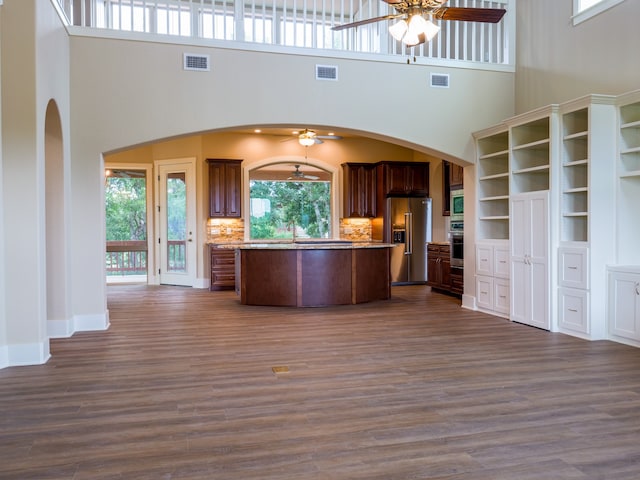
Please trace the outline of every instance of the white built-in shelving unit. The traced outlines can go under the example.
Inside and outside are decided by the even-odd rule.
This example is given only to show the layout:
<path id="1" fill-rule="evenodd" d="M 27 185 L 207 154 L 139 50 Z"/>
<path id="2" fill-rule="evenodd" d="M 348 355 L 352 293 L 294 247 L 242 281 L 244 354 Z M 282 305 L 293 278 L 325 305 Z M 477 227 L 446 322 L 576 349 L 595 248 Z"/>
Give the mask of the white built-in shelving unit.
<path id="1" fill-rule="evenodd" d="M 506 126 L 498 129 L 481 132 L 477 134 L 477 166 L 478 188 L 477 194 L 478 200 L 478 238 L 485 239 L 508 239 L 509 229 L 509 135 Z"/>
<path id="2" fill-rule="evenodd" d="M 617 263 L 627 265 L 640 265 L 640 249 L 639 245 L 640 231 L 640 90 L 618 98 L 619 119 L 618 155 L 617 170 L 618 174 L 617 197 L 617 257 Z"/>
<path id="3" fill-rule="evenodd" d="M 588 232 L 589 178 L 589 107 L 584 107 L 561 115 L 562 138 L 561 167 L 561 241 L 588 241 Z"/>
<path id="4" fill-rule="evenodd" d="M 550 186 L 551 124 L 552 120 L 550 108 L 544 110 L 513 119 L 516 123 L 511 128 L 511 194 L 549 190 Z M 539 115 L 543 115 L 539 118 L 534 118 Z"/>

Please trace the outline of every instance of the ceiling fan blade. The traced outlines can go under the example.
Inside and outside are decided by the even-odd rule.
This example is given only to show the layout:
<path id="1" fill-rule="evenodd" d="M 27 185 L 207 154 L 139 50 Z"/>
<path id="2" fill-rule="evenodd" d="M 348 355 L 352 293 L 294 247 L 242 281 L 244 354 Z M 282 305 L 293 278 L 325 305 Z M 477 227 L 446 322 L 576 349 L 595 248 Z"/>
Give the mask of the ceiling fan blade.
<path id="1" fill-rule="evenodd" d="M 434 11 L 433 14 L 434 18 L 444 20 L 470 21 L 475 22 L 497 23 L 502 19 L 506 12 L 506 9 L 478 8 L 450 7 L 443 7 Z"/>
<path id="2" fill-rule="evenodd" d="M 345 24 L 332 27 L 332 30 L 337 31 L 349 28 L 352 28 L 385 20 L 397 18 L 405 14 L 391 14 L 388 15 L 367 19 Z"/>
<path id="3" fill-rule="evenodd" d="M 326 140 L 340 140 L 344 137 L 337 135 L 318 135 L 315 137 L 321 139 Z"/>
<path id="4" fill-rule="evenodd" d="M 310 180 L 317 180 L 320 178 L 317 176 L 311 175 L 305 174 L 304 173 L 303 178 Z"/>

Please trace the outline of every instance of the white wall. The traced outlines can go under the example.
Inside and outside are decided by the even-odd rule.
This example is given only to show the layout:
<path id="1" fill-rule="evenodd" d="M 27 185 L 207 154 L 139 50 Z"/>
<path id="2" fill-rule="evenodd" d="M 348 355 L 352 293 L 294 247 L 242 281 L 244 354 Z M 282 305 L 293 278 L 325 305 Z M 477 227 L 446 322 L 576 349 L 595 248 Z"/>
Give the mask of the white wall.
<path id="1" fill-rule="evenodd" d="M 3 96 L 2 54 L 3 36 L 0 30 L 0 306 L 0 345 L 0 369 L 4 366 L 8 365 L 8 358 L 7 325 L 5 291 L 6 286 L 5 277 L 4 216 L 4 208 L 3 143 L 3 104 L 2 100 Z M 0 28 L 3 23 L 3 8 L 0 8 Z"/>
<path id="2" fill-rule="evenodd" d="M 640 88 L 640 64 L 637 60 L 637 47 L 640 43 L 640 29 L 637 24 L 640 17 L 640 1 L 628 0 L 574 27 L 571 20 L 573 0 L 532 0 L 518 2 L 517 19 L 516 111 L 521 113 L 546 105 L 568 101 L 592 93 L 617 95 Z"/>

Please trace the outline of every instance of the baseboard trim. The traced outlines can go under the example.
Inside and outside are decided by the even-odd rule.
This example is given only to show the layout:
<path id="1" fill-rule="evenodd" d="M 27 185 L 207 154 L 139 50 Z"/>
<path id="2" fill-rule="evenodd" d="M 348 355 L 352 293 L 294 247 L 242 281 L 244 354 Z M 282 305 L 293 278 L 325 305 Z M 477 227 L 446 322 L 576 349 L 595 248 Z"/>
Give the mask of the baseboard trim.
<path id="1" fill-rule="evenodd" d="M 83 331 L 101 331 L 106 330 L 110 327 L 109 316 L 109 311 L 107 310 L 102 314 L 80 315 L 75 315 L 73 319 L 73 327 L 74 325 L 73 333 Z"/>
<path id="2" fill-rule="evenodd" d="M 42 342 L 27 344 L 8 345 L 0 348 L 0 368 L 16 366 L 21 366 L 38 365 L 46 363 L 51 358 L 49 347 L 49 340 L 47 339 Z"/>

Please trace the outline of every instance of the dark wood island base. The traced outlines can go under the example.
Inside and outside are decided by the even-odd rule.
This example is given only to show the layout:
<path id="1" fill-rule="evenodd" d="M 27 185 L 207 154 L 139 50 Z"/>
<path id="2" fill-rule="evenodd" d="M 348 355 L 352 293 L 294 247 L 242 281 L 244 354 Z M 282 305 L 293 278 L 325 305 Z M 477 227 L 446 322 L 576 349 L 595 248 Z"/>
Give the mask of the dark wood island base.
<path id="1" fill-rule="evenodd" d="M 239 248 L 236 252 L 236 269 L 240 276 L 235 280 L 241 304 L 267 306 L 319 307 L 323 306 L 357 304 L 390 298 L 390 245 L 385 245 L 364 247 L 340 245 L 335 247 L 325 246 L 298 246 L 294 245 L 287 248 L 261 248 L 253 246 Z"/>

